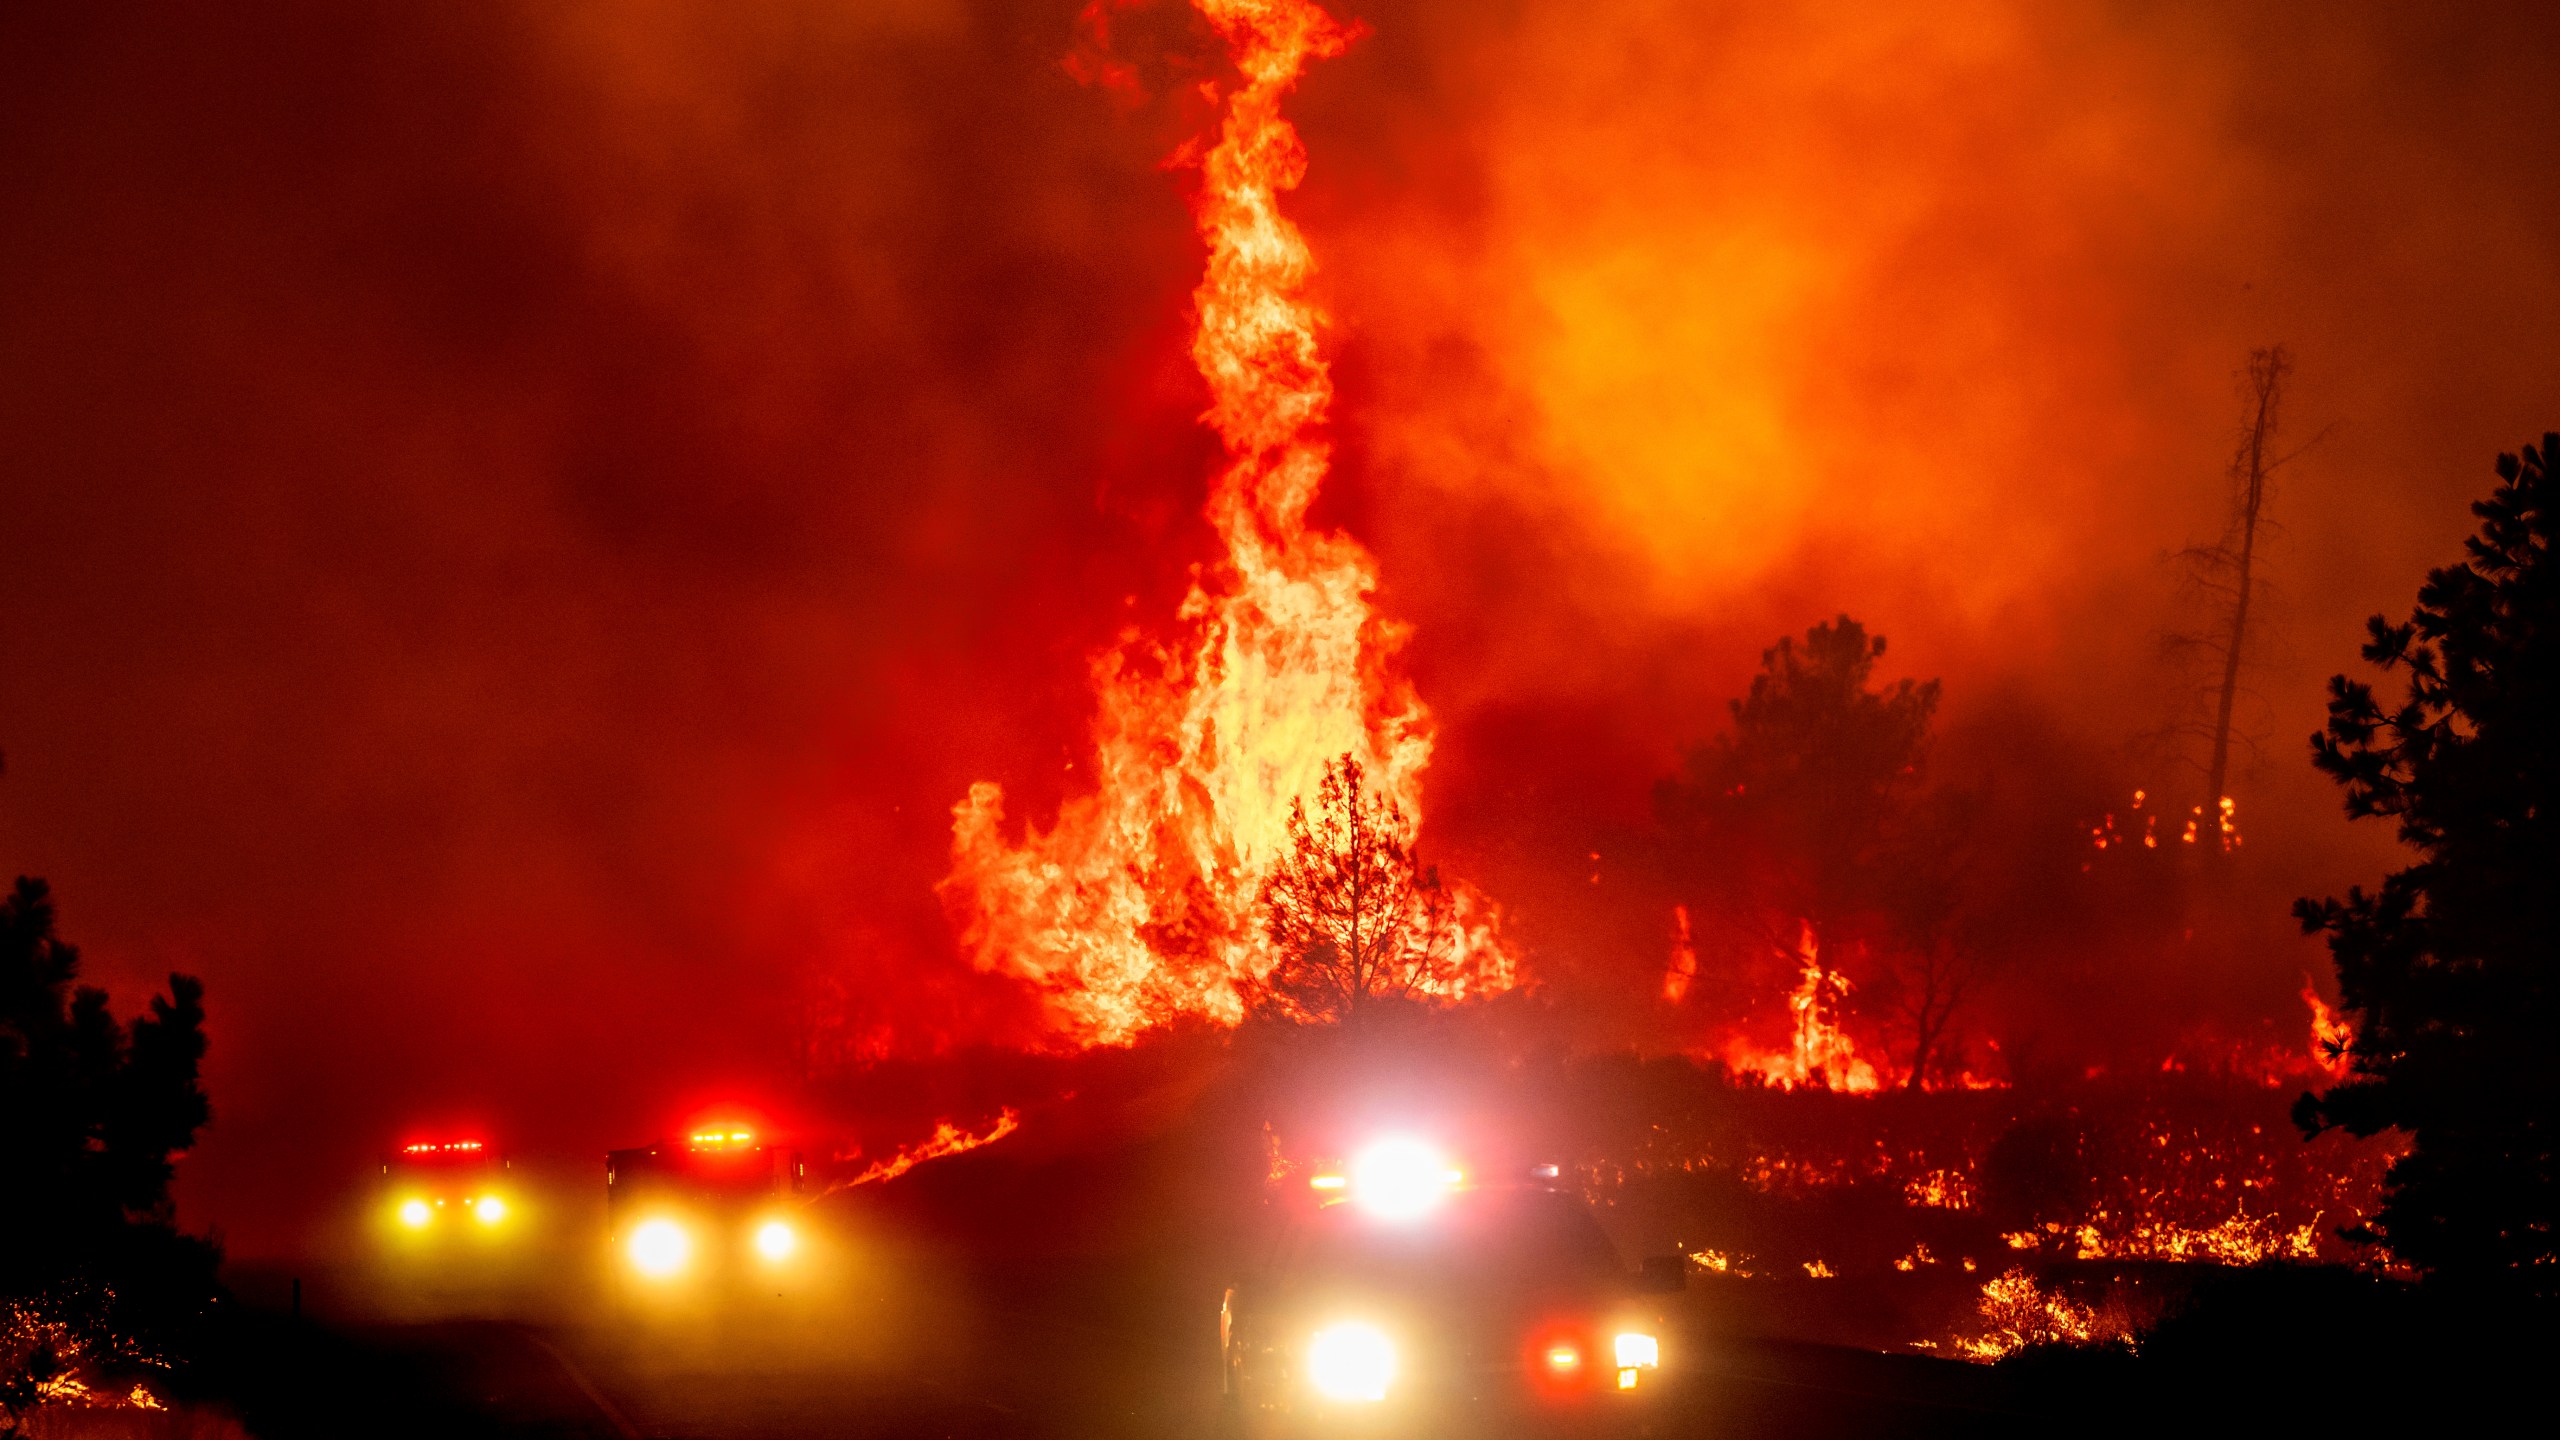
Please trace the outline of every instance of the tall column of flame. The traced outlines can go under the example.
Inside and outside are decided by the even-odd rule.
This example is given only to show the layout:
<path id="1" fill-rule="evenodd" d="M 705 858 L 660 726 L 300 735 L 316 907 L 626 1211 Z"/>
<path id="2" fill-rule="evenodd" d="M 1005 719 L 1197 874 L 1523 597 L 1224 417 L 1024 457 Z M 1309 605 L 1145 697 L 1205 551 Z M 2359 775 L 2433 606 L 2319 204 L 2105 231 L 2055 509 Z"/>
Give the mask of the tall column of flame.
<path id="1" fill-rule="evenodd" d="M 1194 215 L 1209 252 L 1191 353 L 1212 394 L 1206 420 L 1223 440 L 1230 461 L 1212 485 L 1205 512 L 1226 546 L 1225 562 L 1197 578 L 1180 612 L 1186 637 L 1161 647 L 1130 634 L 1095 662 L 1097 789 L 1065 802 L 1052 829 L 1006 840 L 1001 787 L 981 781 L 955 809 L 952 872 L 942 886 L 975 963 L 1041 984 L 1057 1027 L 1069 1040 L 1111 1044 L 1181 1015 L 1232 1023 L 1243 1015 L 1240 987 L 1272 963 L 1257 915 L 1261 887 L 1286 846 L 1290 806 L 1313 795 L 1329 758 L 1356 755 L 1373 787 L 1415 821 L 1433 734 L 1427 710 L 1391 665 L 1405 630 L 1374 615 L 1375 562 L 1355 540 L 1304 525 L 1330 460 L 1320 432 L 1333 391 L 1318 335 L 1325 318 L 1305 293 L 1314 258 L 1277 201 L 1304 176 L 1305 151 L 1279 106 L 1310 60 L 1340 54 L 1355 36 L 1309 0 L 1193 0 L 1228 46 L 1242 79 L 1228 96 L 1216 145 L 1206 153 Z M 1462 974 L 1452 993 L 1507 987 L 1512 972 L 1479 899 L 1460 887 Z"/>

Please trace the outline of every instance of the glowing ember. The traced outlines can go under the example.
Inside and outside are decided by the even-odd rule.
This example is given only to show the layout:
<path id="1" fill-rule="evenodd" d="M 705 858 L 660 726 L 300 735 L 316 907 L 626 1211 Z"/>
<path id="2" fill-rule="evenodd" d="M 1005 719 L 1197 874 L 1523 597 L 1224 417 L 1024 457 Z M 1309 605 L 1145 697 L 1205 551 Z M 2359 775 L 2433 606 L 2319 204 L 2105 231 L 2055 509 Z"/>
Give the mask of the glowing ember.
<path id="1" fill-rule="evenodd" d="M 1277 201 L 1302 178 L 1305 152 L 1279 106 L 1309 60 L 1340 54 L 1356 35 L 1309 0 L 1194 0 L 1228 46 L 1244 82 L 1229 93 L 1217 144 L 1207 152 L 1194 214 L 1209 251 L 1192 354 L 1212 393 L 1208 419 L 1231 459 L 1212 487 L 1205 512 L 1227 547 L 1223 565 L 1200 574 L 1180 613 L 1190 633 L 1172 646 L 1143 645 L 1133 634 L 1096 662 L 1095 791 L 1064 803 L 1051 829 L 1007 841 L 1001 787 L 981 781 L 954 810 L 953 870 L 942 886 L 976 964 L 1039 984 L 1055 1027 L 1073 1042 L 1116 1043 L 1181 1015 L 1240 1020 L 1241 989 L 1274 963 L 1257 914 L 1261 887 L 1285 849 L 1291 804 L 1314 793 L 1328 760 L 1353 755 L 1383 798 L 1415 818 L 1433 734 L 1427 710 L 1392 666 L 1403 632 L 1371 611 L 1376 565 L 1360 544 L 1303 523 L 1328 467 L 1329 445 L 1319 434 L 1333 390 L 1318 338 L 1324 317 L 1304 293 L 1314 260 Z M 1493 936 L 1489 905 L 1457 886 L 1458 966 L 1433 992 L 1446 998 L 1509 987 L 1513 965 Z"/>
<path id="2" fill-rule="evenodd" d="M 924 1162 L 969 1151 L 1002 1139 L 1019 1128 L 1019 1114 L 1008 1108 L 985 1131 L 972 1133 L 947 1120 L 939 1122 L 933 1135 L 920 1144 L 902 1149 L 892 1156 L 874 1163 L 834 1188 L 846 1188 L 895 1179 Z"/>
<path id="3" fill-rule="evenodd" d="M 1978 1189 L 1973 1176 L 1966 1170 L 1941 1167 L 1908 1181 L 1904 1187 L 1904 1198 L 1911 1204 L 1925 1207 L 1958 1210 L 1972 1209 L 1977 1203 Z"/>
<path id="4" fill-rule="evenodd" d="M 128 1340 L 106 1333 L 97 1322 L 95 1296 L 76 1296 L 57 1306 L 42 1299 L 0 1301 L 0 1375 L 30 1378 L 29 1397 L 35 1407 L 162 1410 L 165 1404 L 144 1382 L 127 1378 L 109 1378 L 120 1372 L 168 1370 L 165 1361 Z M 18 1418 L 13 1414 L 0 1413 L 0 1420 Z"/>
<path id="5" fill-rule="evenodd" d="M 1750 1257 L 1712 1249 L 1702 1249 L 1689 1252 L 1687 1258 L 1701 1270 L 1708 1273 L 1748 1276 L 1752 1273 L 1749 1268 Z"/>
<path id="6" fill-rule="evenodd" d="M 2242 1266 L 2278 1259 L 2308 1261 L 2318 1258 L 2320 1225 L 2316 1220 L 2288 1227 L 2270 1217 L 2238 1214 L 2212 1225 L 2198 1227 L 2171 1223 L 2139 1222 L 2110 1233 L 2100 1227 L 2108 1217 L 2102 1215 L 2071 1233 L 2077 1259 L 2143 1259 L 2203 1262 Z"/>
<path id="7" fill-rule="evenodd" d="M 2111 811 L 2088 829 L 2093 848 L 2101 851 L 2138 844 L 2145 849 L 2159 849 L 2158 812 L 2144 809 L 2150 797 L 2143 789 L 2133 792 L 2127 825 L 2121 827 Z M 2216 800 L 2210 812 L 2204 804 L 2191 807 L 2179 833 L 2180 843 L 2192 846 L 2207 840 L 2223 853 L 2238 849 L 2244 841 L 2237 823 L 2236 799 L 2223 795 Z M 2133 818 L 2141 821 L 2138 832 L 2131 828 Z"/>
<path id="8" fill-rule="evenodd" d="M 2024 1269 L 2012 1269 L 1984 1284 L 1978 1308 L 1986 1333 L 1958 1343 L 1957 1351 L 1975 1360 L 1992 1361 L 2034 1344 L 2132 1343 L 2130 1328 L 2108 1321 L 2094 1308 L 2057 1291 L 2044 1290 Z"/>

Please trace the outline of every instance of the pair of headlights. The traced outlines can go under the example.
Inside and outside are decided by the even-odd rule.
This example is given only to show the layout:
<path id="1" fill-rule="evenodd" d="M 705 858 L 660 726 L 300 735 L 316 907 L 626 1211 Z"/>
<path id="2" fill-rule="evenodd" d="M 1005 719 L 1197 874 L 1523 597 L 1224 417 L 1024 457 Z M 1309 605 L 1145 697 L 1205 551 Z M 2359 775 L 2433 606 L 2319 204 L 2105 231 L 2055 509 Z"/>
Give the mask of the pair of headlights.
<path id="1" fill-rule="evenodd" d="M 633 1230 L 628 1243 L 628 1257 L 635 1270 L 653 1278 L 669 1278 L 689 1268 L 696 1248 L 693 1230 L 678 1220 L 660 1216 L 643 1222 Z M 756 1254 L 768 1263 L 779 1264 L 790 1260 L 800 1249 L 800 1235 L 789 1222 L 775 1218 L 761 1223 L 752 1234 L 751 1243 Z"/>
<path id="2" fill-rule="evenodd" d="M 1308 1347 L 1308 1380 L 1322 1398 L 1341 1403 L 1375 1403 L 1385 1399 L 1397 1376 L 1398 1360 L 1395 1344 L 1380 1328 L 1361 1322 L 1342 1322 L 1319 1330 Z M 1643 1372 L 1659 1367 L 1659 1339 L 1650 1333 L 1623 1330 L 1613 1337 L 1611 1348 L 1618 1390 L 1634 1390 Z M 1577 1376 L 1587 1360 L 1572 1344 L 1560 1343 L 1546 1347 L 1538 1358 L 1552 1377 L 1562 1379 Z"/>
<path id="3" fill-rule="evenodd" d="M 411 1197 L 401 1202 L 395 1212 L 398 1220 L 406 1229 L 422 1230 L 434 1223 L 438 1211 L 446 1206 L 442 1199 L 431 1201 L 421 1197 Z M 509 1213 L 509 1206 L 498 1196 L 491 1194 L 464 1201 L 463 1206 L 480 1224 L 493 1226 L 503 1221 Z"/>

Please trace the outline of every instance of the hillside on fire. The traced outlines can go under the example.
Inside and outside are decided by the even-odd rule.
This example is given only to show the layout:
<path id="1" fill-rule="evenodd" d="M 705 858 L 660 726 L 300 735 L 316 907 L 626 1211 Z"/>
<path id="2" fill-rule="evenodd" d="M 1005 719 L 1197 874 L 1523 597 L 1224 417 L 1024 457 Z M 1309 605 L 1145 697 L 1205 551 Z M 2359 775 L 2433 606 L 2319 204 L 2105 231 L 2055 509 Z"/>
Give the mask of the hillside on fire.
<path id="1" fill-rule="evenodd" d="M 2540 1401 L 2560 1323 L 2560 849 L 2560 597 L 2550 491 L 2560 452 L 2560 17 L 2537 5 L 1583 0 L 689 0 L 358 7 L 17 7 L 0 22 L 0 492 L 0 1150 L 0 1436 L 250 1440 L 333 1435 L 565 1437 L 2055 1434 L 2475 1423 Z"/>

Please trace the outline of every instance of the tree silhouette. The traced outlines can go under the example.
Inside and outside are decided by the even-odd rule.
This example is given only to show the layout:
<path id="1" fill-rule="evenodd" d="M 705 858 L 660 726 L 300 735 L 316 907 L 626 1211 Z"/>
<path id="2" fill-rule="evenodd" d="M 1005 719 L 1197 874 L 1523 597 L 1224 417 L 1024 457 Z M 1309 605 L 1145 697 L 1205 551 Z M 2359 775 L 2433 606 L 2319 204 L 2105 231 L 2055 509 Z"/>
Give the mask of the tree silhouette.
<path id="1" fill-rule="evenodd" d="M 2337 428 L 2329 426 L 2286 453 L 2276 453 L 2285 387 L 2294 366 L 2288 347 L 2279 344 L 2252 351 L 2235 381 L 2241 411 L 2233 454 L 2228 466 L 2229 504 L 2223 533 L 2214 543 L 2189 545 L 2172 558 L 2181 569 L 2186 601 L 2197 611 L 2197 628 L 2165 636 L 2165 650 L 2195 671 L 2178 695 L 2175 712 L 2154 738 L 2169 743 L 2181 741 L 2202 745 L 2205 798 L 2194 814 L 2209 825 L 2232 794 L 2230 772 L 2235 742 L 2254 754 L 2262 736 L 2244 731 L 2239 715 L 2248 675 L 2264 652 L 2266 586 L 2262 576 L 2262 541 L 2277 528 L 2269 515 L 2277 472 L 2326 440 Z M 2201 846 L 2203 853 L 2223 853 L 2226 846 Z"/>
<path id="2" fill-rule="evenodd" d="M 187 1347 L 187 1329 L 201 1318 L 214 1292 L 215 1249 L 176 1230 L 169 1193 L 173 1156 L 191 1146 L 210 1113 L 197 1073 L 205 1047 L 201 985 L 182 974 L 128 1027 L 113 1018 L 104 991 L 78 984 L 79 952 L 55 936 L 53 904 L 43 881 L 21 878 L 0 905 L 0 1172 L 0 1323 L 0 1411 L 11 1415 L 46 1397 L 165 1372 Z"/>
<path id="3" fill-rule="evenodd" d="M 1457 926 L 1437 871 L 1418 864 L 1410 844 L 1411 824 L 1399 807 L 1367 790 L 1359 761 L 1347 754 L 1327 763 L 1312 819 L 1303 800 L 1294 804 L 1288 826 L 1292 848 L 1267 880 L 1263 894 L 1266 928 L 1278 958 L 1253 989 L 1256 1010 L 1298 1023 L 1355 1023 L 1380 1004 L 1458 990 L 1461 977 Z"/>
<path id="4" fill-rule="evenodd" d="M 1962 952 L 1949 944 L 1947 904 L 1954 808 L 1926 789 L 1923 774 L 1940 685 L 1905 678 L 1879 688 L 1872 682 L 1886 643 L 1845 614 L 1772 646 L 1745 696 L 1731 703 L 1731 729 L 1685 751 L 1681 772 L 1656 786 L 1655 807 L 1676 848 L 1674 862 L 1696 910 L 1758 955 L 1823 968 L 1806 993 L 1813 1004 L 1835 1006 L 1870 979 L 1882 982 L 1877 1004 L 1896 1015 L 1912 1046 L 1908 1084 L 1919 1086 L 1940 1062 L 1969 980 Z M 1874 962 L 1877 975 L 1852 979 L 1845 967 L 1859 954 Z M 1799 1017 L 1799 1022 L 1832 1023 L 1833 1014 Z"/>
<path id="5" fill-rule="evenodd" d="M 2548 1296 L 2560 1292 L 2560 1134 L 2554 1127 L 2560 1075 L 2550 1059 L 2560 1012 L 2554 989 L 2560 927 L 2560 854 L 2554 846 L 2554 775 L 2560 772 L 2560 573 L 2554 572 L 2550 466 L 2560 457 L 2560 434 L 2545 434 L 2540 448 L 2499 457 L 2497 490 L 2472 508 L 2481 523 L 2462 563 L 2430 571 L 2407 623 L 2372 618 L 2362 656 L 2385 671 L 2405 672 L 2405 695 L 2388 709 L 2366 682 L 2333 677 L 2325 732 L 2312 737 L 2315 763 L 2342 786 L 2350 818 L 2390 817 L 2417 862 L 2386 877 L 2378 891 L 2296 904 L 2306 931 L 2326 934 L 2354 1031 L 2349 1078 L 2322 1094 L 2302 1096 L 2294 1117 L 2310 1133 L 2336 1125 L 2360 1136 L 2397 1128 L 2412 1139 L 2369 1232 L 2410 1264 L 2442 1277 L 2507 1283 Z"/>

